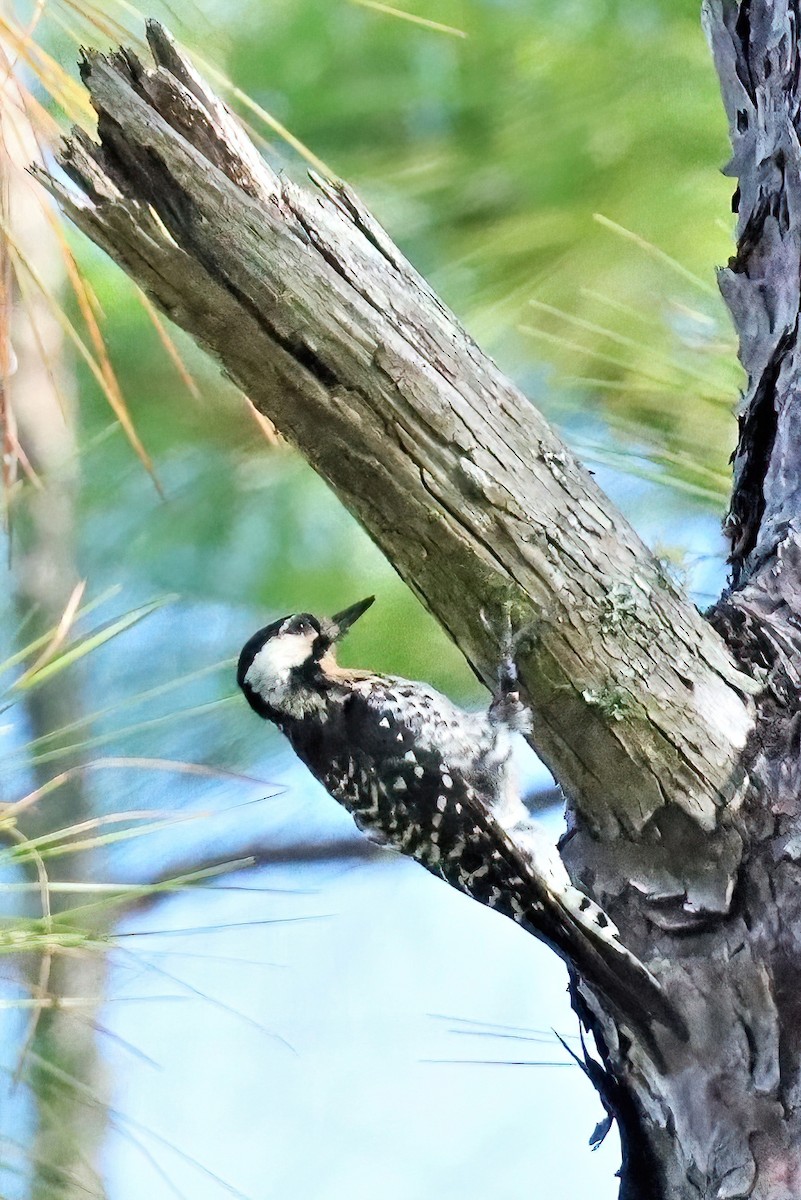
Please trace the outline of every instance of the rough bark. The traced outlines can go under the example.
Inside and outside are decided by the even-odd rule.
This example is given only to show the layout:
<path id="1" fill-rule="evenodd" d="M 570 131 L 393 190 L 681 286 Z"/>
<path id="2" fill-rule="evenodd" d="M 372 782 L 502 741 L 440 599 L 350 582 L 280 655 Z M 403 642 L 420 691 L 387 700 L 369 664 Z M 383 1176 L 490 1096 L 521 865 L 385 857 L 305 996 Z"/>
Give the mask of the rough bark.
<path id="1" fill-rule="evenodd" d="M 692 1033 L 689 1057 L 674 1053 L 655 1083 L 636 1067 L 625 1091 L 640 1113 L 640 1147 L 650 1151 L 657 1196 L 788 1200 L 801 1194 L 801 1045 L 797 983 L 801 966 L 801 679 L 798 666 L 801 647 L 801 427 L 799 423 L 799 331 L 801 247 L 801 10 L 796 0 L 706 0 L 703 17 L 721 81 L 734 153 L 727 172 L 738 178 L 732 206 L 738 215 L 736 252 L 718 278 L 737 330 L 747 383 L 740 410 L 732 499 L 725 527 L 731 542 L 732 586 L 709 616 L 743 666 L 763 682 L 755 724 L 742 760 L 750 782 L 738 819 L 746 849 L 728 919 L 675 938 L 656 937 L 656 948 L 671 956 L 674 987 L 683 973 Z"/>
<path id="2" fill-rule="evenodd" d="M 301 190 L 273 173 L 157 25 L 149 30 L 156 67 L 147 71 L 131 54 L 89 55 L 81 68 L 99 116 L 99 146 L 75 134 L 60 155 L 79 192 L 45 179 L 77 224 L 121 263 L 162 309 L 219 357 L 228 373 L 328 481 L 459 644 L 481 677 L 491 681 L 499 648 L 479 615 L 496 616 L 511 602 L 515 623 L 532 630 L 519 655 L 522 683 L 534 716 L 533 742 L 567 791 L 573 827 L 561 850 L 572 875 L 616 919 L 626 945 L 649 966 L 688 1025 L 686 1040 L 657 1023 L 646 1031 L 607 1005 L 590 978 L 574 978 L 574 1004 L 597 1037 L 604 1065 L 591 1073 L 620 1124 L 625 1154 L 621 1194 L 646 1200 L 788 1200 L 801 1194 L 801 1103 L 796 980 L 801 963 L 798 663 L 798 463 L 795 363 L 799 303 L 798 12 L 788 0 L 710 0 L 705 14 L 730 113 L 741 189 L 738 253 L 721 281 L 738 325 L 749 383 L 742 417 L 730 522 L 735 590 L 706 622 L 674 589 L 657 563 L 533 407 L 477 348 L 344 184 L 318 180 L 319 195 Z"/>
<path id="3" fill-rule="evenodd" d="M 130 54 L 88 57 L 81 68 L 99 114 L 100 148 L 77 135 L 62 150 L 62 163 L 84 194 L 50 183 L 77 224 L 122 263 L 164 311 L 213 351 L 251 399 L 309 458 L 463 649 L 482 679 L 494 680 L 499 648 L 482 621 L 512 602 L 515 623 L 532 630 L 519 664 L 535 715 L 534 743 L 598 833 L 638 836 L 659 811 L 672 806 L 709 832 L 740 795 L 739 756 L 752 723 L 749 680 L 736 672 L 721 640 L 676 591 L 660 566 L 535 409 L 475 345 L 344 185 L 319 180 L 320 194 L 303 191 L 275 174 L 153 25 L 150 40 L 159 66 L 147 73 Z"/>

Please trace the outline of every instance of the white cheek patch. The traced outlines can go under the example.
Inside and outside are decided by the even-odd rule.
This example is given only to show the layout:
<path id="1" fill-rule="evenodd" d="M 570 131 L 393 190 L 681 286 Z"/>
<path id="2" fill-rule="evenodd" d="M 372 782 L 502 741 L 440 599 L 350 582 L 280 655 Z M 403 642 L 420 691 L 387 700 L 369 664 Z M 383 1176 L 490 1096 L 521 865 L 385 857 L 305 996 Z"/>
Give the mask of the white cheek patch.
<path id="1" fill-rule="evenodd" d="M 286 685 L 290 670 L 300 666 L 309 658 L 315 637 L 314 632 L 303 634 L 281 634 L 269 640 L 255 657 L 245 677 L 246 681 L 256 692 L 266 695 L 276 692 Z"/>

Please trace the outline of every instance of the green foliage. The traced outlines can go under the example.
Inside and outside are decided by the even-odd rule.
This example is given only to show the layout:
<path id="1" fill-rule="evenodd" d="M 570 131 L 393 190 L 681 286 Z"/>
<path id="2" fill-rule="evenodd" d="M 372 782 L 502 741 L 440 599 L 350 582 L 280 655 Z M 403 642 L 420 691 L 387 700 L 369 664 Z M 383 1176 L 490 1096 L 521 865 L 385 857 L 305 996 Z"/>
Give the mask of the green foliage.
<path id="1" fill-rule="evenodd" d="M 382 221 L 474 333 L 562 428 L 585 458 L 666 482 L 700 505 L 720 510 L 726 492 L 738 377 L 732 341 L 714 282 L 714 266 L 730 252 L 727 208 L 731 186 L 716 170 L 727 154 L 725 122 L 695 3 L 576 0 L 566 4 L 449 0 L 406 7 L 466 32 L 462 40 L 344 0 L 280 0 L 245 6 L 226 27 L 223 67 L 231 78 L 359 190 Z M 331 610 L 365 589 L 378 591 L 381 607 L 351 647 L 380 666 L 430 678 L 465 695 L 473 686 L 462 664 L 357 528 L 302 464 L 256 440 L 251 413 L 182 336 L 176 339 L 200 385 L 200 399 L 192 398 L 164 354 L 149 319 L 105 259 L 81 248 L 99 302 L 110 355 L 168 499 L 162 506 L 122 438 L 108 439 L 108 404 L 83 367 L 81 385 L 85 461 L 83 570 L 93 578 L 124 530 L 128 562 L 149 585 L 274 613 L 300 606 Z M 254 129 L 270 137 L 270 157 L 302 179 L 306 165 L 247 112 Z M 196 22 L 182 36 L 218 62 L 220 45 Z M 609 222 L 644 238 L 632 241 Z"/>
<path id="2" fill-rule="evenodd" d="M 217 17 L 180 26 L 180 13 L 167 14 L 176 31 L 362 192 L 381 220 L 467 324 L 588 458 L 669 483 L 681 501 L 719 510 L 726 489 L 738 372 L 712 269 L 729 254 L 728 184 L 715 169 L 727 155 L 725 123 L 694 0 L 537 0 L 415 0 L 405 8 L 465 32 L 464 39 L 412 24 L 349 0 L 277 0 L 241 6 L 220 43 Z M 366 591 L 377 591 L 380 603 L 344 650 L 348 659 L 431 680 L 461 697 L 477 696 L 475 684 L 458 655 L 324 486 L 289 451 L 260 442 L 251 412 L 184 336 L 175 338 L 199 385 L 194 397 L 167 356 L 149 316 L 106 258 L 71 237 L 86 269 L 113 367 L 167 499 L 162 501 L 136 460 L 86 362 L 78 362 L 83 479 L 79 503 L 79 571 L 100 586 L 123 579 L 139 596 L 165 590 L 241 613 L 241 627 L 298 607 L 332 611 Z M 56 59 L 67 64 L 80 41 L 99 41 L 91 16 L 52 0 L 39 31 Z M 273 160 L 302 178 L 306 164 L 243 108 Z M 127 6 L 112 0 L 102 8 L 109 42 L 128 24 L 135 43 L 142 29 Z M 609 621 L 625 619 L 624 603 L 610 611 Z M 37 746 L 39 757 L 60 753 L 52 744 Z"/>
<path id="3" fill-rule="evenodd" d="M 466 41 L 431 34 L 362 8 L 304 0 L 255 8 L 247 41 L 232 40 L 229 71 L 341 174 L 351 180 L 471 329 L 531 387 L 533 399 L 557 415 L 590 403 L 648 439 L 655 452 L 669 450 L 671 472 L 697 481 L 699 468 L 719 473 L 711 492 L 717 499 L 733 433 L 729 412 L 738 385 L 732 343 L 714 280 L 714 267 L 731 252 L 727 218 L 731 187 L 715 170 L 728 156 L 725 121 L 696 3 L 613 3 L 591 0 L 557 5 L 466 0 L 414 8 L 465 30 Z M 593 219 L 598 212 L 658 246 L 662 258 L 636 247 Z M 543 386 L 541 364 L 550 362 L 573 386 Z M 664 256 L 672 256 L 686 268 L 679 277 Z M 551 311 L 531 310 L 529 300 L 546 301 Z M 534 327 L 536 341 L 519 332 L 519 325 Z"/>
<path id="4" fill-rule="evenodd" d="M 362 193 L 389 230 L 476 335 L 554 419 L 572 428 L 579 451 L 626 469 L 626 445 L 633 443 L 647 464 L 630 468 L 678 484 L 704 504 L 720 507 L 726 491 L 739 375 L 726 315 L 715 288 L 714 267 L 730 255 L 730 184 L 717 172 L 728 156 L 724 117 L 695 2 L 578 0 L 559 5 L 493 0 L 418 0 L 407 8 L 465 31 L 464 40 L 435 32 L 345 0 L 278 0 L 245 6 L 226 30 L 224 67 L 230 77 Z M 91 253 L 91 277 L 104 309 L 113 361 L 136 405 L 137 425 L 151 452 L 200 439 L 233 446 L 253 443 L 251 419 L 180 337 L 206 398 L 193 403 L 164 359 L 143 311 L 120 291 L 117 271 Z M 248 111 L 247 118 L 268 139 L 271 158 L 302 178 L 306 166 Z M 217 62 L 221 48 L 203 48 L 204 28 L 196 23 L 182 34 Z M 605 432 L 587 428 L 587 413 L 602 416 L 616 443 L 612 450 Z M 644 242 L 628 240 L 618 229 L 634 231 Z M 97 418 L 108 420 L 98 400 Z"/>
<path id="5" fill-rule="evenodd" d="M 739 382 L 731 334 L 714 284 L 714 266 L 730 255 L 729 183 L 715 169 L 728 158 L 725 123 L 694 0 L 400 0 L 399 6 L 465 32 L 464 39 L 418 26 L 348 0 L 247 0 L 206 17 L 194 5 L 160 16 L 359 191 L 391 234 L 473 333 L 563 430 L 581 455 L 670 484 L 663 508 L 720 510 L 734 430 L 730 412 Z M 78 573 L 97 587 L 122 584 L 127 612 L 100 626 L 87 623 L 90 605 L 58 642 L 55 628 L 8 657 L 0 706 L 35 705 L 39 685 L 76 690 L 76 668 L 91 650 L 92 686 L 68 723 L 16 738 L 3 763 L 10 789 L 31 768 L 40 772 L 38 786 L 0 811 L 0 868 L 6 868 L 0 954 L 43 964 L 31 994 L 0 1001 L 0 1007 L 32 1010 L 24 1057 L 43 1098 L 55 1079 L 72 1097 L 69 1065 L 41 1038 L 44 1057 L 30 1043 L 41 1008 L 81 1005 L 92 998 L 48 995 L 50 963 L 110 950 L 116 920 L 127 906 L 161 891 L 200 886 L 235 863 L 146 885 L 107 882 L 96 853 L 129 839 L 154 838 L 178 819 L 154 809 L 155 785 L 142 787 L 140 770 L 202 771 L 195 760 L 244 764 L 265 753 L 234 694 L 231 657 L 250 631 L 269 617 L 299 608 L 330 612 L 375 591 L 379 604 L 342 647 L 344 660 L 427 679 L 463 700 L 479 701 L 479 690 L 460 656 L 345 511 L 289 449 L 261 442 L 251 411 L 181 333 L 172 332 L 198 386 L 195 395 L 169 357 L 146 309 L 106 258 L 70 234 L 68 238 L 86 273 L 114 372 L 166 498 L 161 499 L 111 410 L 98 365 L 78 361 L 81 482 L 76 512 Z M 71 64 L 80 44 L 141 39 L 139 15 L 123 0 L 102 0 L 98 9 L 64 0 L 26 6 L 41 21 L 37 33 L 58 63 Z M 59 820 L 49 799 L 102 768 L 105 786 L 86 790 L 87 819 Z M 240 103 L 273 162 L 302 179 L 305 163 Z M 163 591 L 181 595 L 168 628 L 132 627 L 152 607 L 142 602 Z M 613 720 L 632 719 L 628 694 L 612 686 L 584 696 Z M 604 620 L 610 628 L 633 617 L 634 599 L 622 593 L 610 596 Z M 24 485 L 16 515 L 23 545 L 27 536 Z M 43 811 L 39 832 L 21 830 L 25 817 Z M 80 329 L 86 306 L 77 295 L 71 313 Z M 184 799 L 173 777 L 168 800 L 176 810 Z M 101 746 L 129 758 L 94 759 Z M 20 898 L 32 901 L 23 916 L 14 908 Z"/>

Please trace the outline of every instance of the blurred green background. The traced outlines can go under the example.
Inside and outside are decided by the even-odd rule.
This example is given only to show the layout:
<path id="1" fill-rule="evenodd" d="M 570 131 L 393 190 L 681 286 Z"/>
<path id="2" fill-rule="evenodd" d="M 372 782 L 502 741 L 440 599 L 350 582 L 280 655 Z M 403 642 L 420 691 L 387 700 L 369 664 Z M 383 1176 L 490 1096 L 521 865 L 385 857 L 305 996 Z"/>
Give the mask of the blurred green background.
<path id="1" fill-rule="evenodd" d="M 418 4 L 419 13 L 465 31 L 465 39 L 438 33 L 349 2 L 273 2 L 177 10 L 166 19 L 357 190 L 474 336 L 514 375 L 592 464 L 606 465 L 659 486 L 637 491 L 633 516 L 674 503 L 683 513 L 722 512 L 734 431 L 731 411 L 739 380 L 729 326 L 715 287 L 714 268 L 730 254 L 730 183 L 718 173 L 727 156 L 725 123 L 694 0 L 670 3 L 581 0 L 560 4 L 502 2 Z M 154 586 L 271 611 L 336 603 L 375 585 L 388 605 L 380 638 L 391 669 L 434 673 L 441 684 L 466 687 L 463 672 L 448 649 L 420 634 L 429 627 L 349 522 L 297 459 L 265 449 L 243 404 L 182 338 L 178 343 L 202 390 L 198 401 L 186 394 L 116 268 L 92 254 L 90 274 L 104 312 L 112 357 L 139 431 L 166 485 L 166 505 L 152 494 L 147 528 L 148 484 L 119 434 L 85 457 L 80 502 L 89 518 L 109 510 L 111 476 L 123 510 L 131 514 L 133 492 L 140 523 L 128 548 Z M 109 423 L 108 407 L 84 370 L 80 380 L 80 440 L 86 447 Z M 292 175 L 303 179 L 305 164 L 273 138 L 266 151 Z M 405 647 L 387 642 L 391 627 L 420 623 Z M 653 246 L 641 247 L 594 218 L 598 213 Z M 364 628 L 365 646 L 374 654 L 378 636 Z M 69 60 L 72 47 L 59 44 L 58 59 Z M 255 130 L 269 132 L 250 114 Z"/>
<path id="2" fill-rule="evenodd" d="M 601 1107 L 548 1030 L 576 1035 L 560 969 L 538 945 L 388 853 L 359 858 L 348 820 L 293 763 L 278 735 L 259 724 L 234 692 L 231 661 L 252 629 L 289 610 L 332 611 L 374 591 L 379 601 L 345 646 L 345 660 L 431 681 L 468 706 L 485 702 L 465 663 L 352 520 L 289 447 L 269 445 L 243 400 L 180 332 L 170 331 L 196 387 L 187 387 L 130 284 L 97 250 L 66 233 L 88 281 L 119 386 L 164 493 L 159 495 L 80 353 L 60 345 L 58 371 L 75 403 L 64 448 L 43 460 L 44 493 L 25 481 L 14 490 L 3 635 L 6 655 L 57 618 L 78 578 L 101 606 L 74 626 L 78 637 L 159 596 L 170 602 L 6 709 L 3 799 L 12 801 L 67 767 L 82 768 L 56 800 L 32 806 L 27 836 L 130 810 L 205 815 L 202 819 L 54 859 L 51 879 L 93 884 L 144 882 L 259 849 L 295 856 L 143 908 L 93 908 L 106 952 L 83 950 L 94 976 L 58 955 L 50 993 L 87 1000 L 61 1027 L 44 1014 L 19 1087 L 0 1091 L 2 1197 L 247 1197 L 251 1200 L 410 1200 L 528 1196 L 559 1200 L 616 1195 L 614 1137 L 592 1159 L 585 1146 Z M 728 156 L 726 126 L 695 0 L 416 0 L 407 10 L 451 29 L 435 29 L 350 0 L 179 1 L 149 12 L 277 120 L 351 184 L 466 326 L 553 421 L 644 536 L 704 606 L 726 580 L 719 524 L 726 500 L 739 376 L 733 339 L 713 273 L 731 252 L 730 182 L 718 172 Z M 73 76 L 78 45 L 141 39 L 141 17 L 122 0 L 46 0 L 35 36 Z M 25 1038 L 25 970 L 3 977 L 5 1081 Z M 228 90 L 271 162 L 302 181 L 305 161 Z M 213 779 L 130 766 L 83 770 L 101 754 L 204 764 L 219 772 Z M 34 920 L 23 863 L 5 858 L 8 918 Z M 56 269 L 49 286 L 80 328 L 79 306 Z M 526 788 L 547 788 L 544 771 L 520 751 Z M 343 847 L 315 861 L 302 848 L 333 842 Z M 11 8 L 23 26 L 38 5 Z M 480 1040 L 465 1061 L 463 1033 Z M 558 836 L 560 812 L 548 810 L 549 828 Z"/>

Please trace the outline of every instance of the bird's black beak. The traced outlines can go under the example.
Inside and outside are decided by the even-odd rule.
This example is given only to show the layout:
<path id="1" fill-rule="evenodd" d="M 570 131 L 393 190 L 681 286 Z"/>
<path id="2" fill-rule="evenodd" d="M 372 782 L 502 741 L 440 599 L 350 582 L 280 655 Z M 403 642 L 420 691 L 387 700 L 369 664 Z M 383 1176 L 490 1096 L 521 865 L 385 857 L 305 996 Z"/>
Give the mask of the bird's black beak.
<path id="1" fill-rule="evenodd" d="M 375 597 L 371 596 L 334 615 L 330 620 L 332 641 L 337 641 L 344 637 L 352 626 L 367 610 L 374 603 Z"/>

